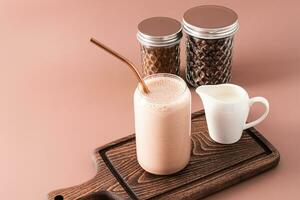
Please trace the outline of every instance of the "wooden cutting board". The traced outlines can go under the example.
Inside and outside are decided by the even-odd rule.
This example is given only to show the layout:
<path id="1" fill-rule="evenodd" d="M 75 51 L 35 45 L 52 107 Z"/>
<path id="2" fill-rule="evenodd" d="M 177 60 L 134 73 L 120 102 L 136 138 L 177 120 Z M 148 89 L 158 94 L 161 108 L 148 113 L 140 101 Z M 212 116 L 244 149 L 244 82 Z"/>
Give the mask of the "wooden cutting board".
<path id="1" fill-rule="evenodd" d="M 244 131 L 241 140 L 236 143 L 228 145 L 223 145 L 214 142 L 209 138 L 204 112 L 200 111 L 192 114 L 192 154 L 190 162 L 185 169 L 173 175 L 163 176 L 152 175 L 144 171 L 139 165 L 136 159 L 135 136 L 131 135 L 108 144 L 99 148 L 95 152 L 95 157 L 97 168 L 97 173 L 94 178 L 80 185 L 54 191 L 48 194 L 48 200 L 72 200 L 77 199 L 98 191 L 107 191 L 99 198 L 92 197 L 82 198 L 91 200 L 102 199 L 199 199 L 238 183 L 253 176 L 261 173 L 276 166 L 280 158 L 279 152 L 259 133 L 253 128 Z"/>

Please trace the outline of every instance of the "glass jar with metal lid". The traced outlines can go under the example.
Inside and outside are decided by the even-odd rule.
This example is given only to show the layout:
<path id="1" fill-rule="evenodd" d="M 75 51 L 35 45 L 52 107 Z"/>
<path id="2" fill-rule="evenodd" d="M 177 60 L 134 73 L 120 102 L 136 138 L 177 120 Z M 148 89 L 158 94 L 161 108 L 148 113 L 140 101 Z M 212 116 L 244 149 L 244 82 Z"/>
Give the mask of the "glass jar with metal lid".
<path id="1" fill-rule="evenodd" d="M 170 73 L 174 74 L 179 75 L 180 69 L 180 49 L 179 44 L 182 37 L 182 28 L 180 22 L 174 19 L 166 17 L 153 17 L 144 20 L 138 24 L 138 29 L 137 38 L 141 45 L 141 50 L 142 70 L 144 75 L 149 75 L 157 73 Z"/>
<path id="2" fill-rule="evenodd" d="M 192 8 L 185 12 L 183 18 L 183 27 L 184 31 L 187 35 L 186 46 L 187 63 L 186 74 L 186 78 L 190 85 L 194 87 L 209 84 L 219 84 L 228 82 L 231 77 L 231 69 L 232 59 L 233 41 L 234 35 L 238 28 L 238 15 L 232 10 L 223 6 L 209 5 L 205 5 Z"/>

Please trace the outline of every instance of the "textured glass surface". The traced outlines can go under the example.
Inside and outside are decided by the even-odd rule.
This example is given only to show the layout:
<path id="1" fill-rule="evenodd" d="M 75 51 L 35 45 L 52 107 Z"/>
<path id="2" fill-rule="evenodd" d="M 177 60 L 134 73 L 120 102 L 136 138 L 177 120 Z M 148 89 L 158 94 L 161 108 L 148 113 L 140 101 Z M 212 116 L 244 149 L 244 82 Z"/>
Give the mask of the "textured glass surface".
<path id="1" fill-rule="evenodd" d="M 179 75 L 180 69 L 180 49 L 179 44 L 176 44 L 171 46 L 157 47 L 145 46 L 141 45 L 141 53 L 142 67 L 143 73 L 145 76 L 157 73 L 170 73 L 174 74 Z"/>
<path id="2" fill-rule="evenodd" d="M 218 84 L 225 83 L 229 81 L 231 77 L 232 47 L 233 49 L 233 36 L 225 38 L 217 39 L 206 39 L 196 38 L 192 36 L 187 36 L 186 46 L 187 62 L 186 74 L 186 78 L 189 84 L 195 87 L 202 85 L 211 84 Z"/>

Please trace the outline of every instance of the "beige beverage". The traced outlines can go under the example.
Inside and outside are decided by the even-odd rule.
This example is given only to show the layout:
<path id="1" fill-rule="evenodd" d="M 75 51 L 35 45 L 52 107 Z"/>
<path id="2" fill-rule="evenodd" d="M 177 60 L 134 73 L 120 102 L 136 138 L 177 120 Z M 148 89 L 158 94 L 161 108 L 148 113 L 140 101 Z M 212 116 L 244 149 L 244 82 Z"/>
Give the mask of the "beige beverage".
<path id="1" fill-rule="evenodd" d="M 135 128 L 136 136 L 137 158 L 139 163 L 142 168 L 151 173 L 161 175 L 171 174 L 179 171 L 185 167 L 189 162 L 191 150 L 191 140 L 190 136 L 191 130 L 191 94 L 184 80 L 175 75 L 162 73 L 148 76 L 144 79 L 151 93 L 146 94 L 138 87 L 135 92 L 134 97 Z"/>

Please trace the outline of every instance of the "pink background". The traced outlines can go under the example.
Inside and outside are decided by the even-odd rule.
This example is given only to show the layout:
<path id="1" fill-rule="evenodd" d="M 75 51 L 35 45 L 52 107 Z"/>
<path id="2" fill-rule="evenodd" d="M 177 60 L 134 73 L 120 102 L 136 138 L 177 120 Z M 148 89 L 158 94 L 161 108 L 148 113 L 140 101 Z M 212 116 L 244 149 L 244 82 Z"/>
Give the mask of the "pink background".
<path id="1" fill-rule="evenodd" d="M 235 50 L 232 82 L 245 87 L 251 96 L 260 95 L 269 99 L 271 107 L 270 116 L 256 128 L 277 147 L 281 154 L 280 165 L 275 169 L 210 197 L 208 199 L 236 200 L 269 199 L 299 199 L 300 171 L 299 136 L 300 64 L 300 52 L 299 1 L 253 1 L 224 0 L 200 1 L 171 1 L 154 0 L 142 1 L 90 0 L 74 1 L 68 0 L 30 0 L 26 1 L 2 0 L 0 4 L 0 160 L 0 199 L 19 199 L 34 200 L 45 199 L 48 191 L 81 183 L 91 178 L 96 173 L 91 158 L 94 149 L 104 144 L 134 132 L 132 96 L 136 85 L 136 79 L 123 64 L 106 53 L 89 43 L 89 39 L 92 35 L 126 56 L 135 63 L 140 64 L 139 48 L 135 35 L 138 22 L 145 18 L 153 16 L 168 16 L 180 20 L 184 11 L 193 6 L 204 4 L 217 4 L 231 7 L 239 14 L 240 26 L 235 42 Z M 202 109 L 201 102 L 193 91 L 193 111 Z M 250 119 L 256 118 L 262 111 L 261 106 L 255 106 Z"/>

